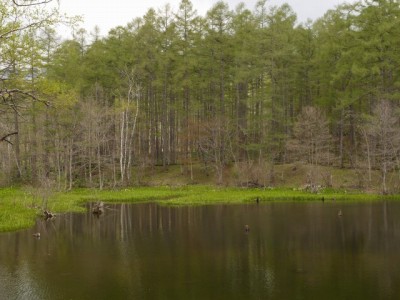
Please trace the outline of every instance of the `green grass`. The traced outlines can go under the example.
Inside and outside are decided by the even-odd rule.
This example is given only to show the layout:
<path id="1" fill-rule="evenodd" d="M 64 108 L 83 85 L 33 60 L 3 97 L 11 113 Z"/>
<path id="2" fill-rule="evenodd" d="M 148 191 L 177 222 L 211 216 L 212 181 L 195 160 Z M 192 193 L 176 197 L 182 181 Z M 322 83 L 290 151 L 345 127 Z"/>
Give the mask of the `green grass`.
<path id="1" fill-rule="evenodd" d="M 182 193 L 180 197 L 167 200 L 160 200 L 156 202 L 168 205 L 200 205 L 223 204 L 246 203 L 255 202 L 256 197 L 260 199 L 260 202 L 275 201 L 321 201 L 323 197 L 325 201 L 331 201 L 335 200 L 339 201 L 372 201 L 384 199 L 400 199 L 398 195 L 387 196 L 383 197 L 382 195 L 359 193 L 347 193 L 343 191 L 327 190 L 317 194 L 299 190 L 291 189 L 285 189 L 281 188 L 277 189 L 254 189 L 232 188 L 219 188 L 192 186 L 181 190 Z"/>
<path id="2" fill-rule="evenodd" d="M 6 189 L 0 189 L 0 232 L 9 231 L 15 230 L 23 228 L 27 228 L 34 225 L 37 213 L 34 209 L 27 207 L 28 205 L 29 197 L 23 191 L 19 189 L 8 188 Z"/>
<path id="3" fill-rule="evenodd" d="M 165 205 L 201 205 L 224 204 L 254 203 L 256 198 L 260 198 L 260 202 L 275 201 L 319 201 L 323 198 L 327 201 L 372 201 L 384 199 L 399 200 L 399 195 L 384 196 L 373 194 L 366 194 L 358 192 L 348 193 L 343 191 L 325 190 L 318 194 L 292 189 L 256 189 L 222 188 L 207 186 L 186 186 L 184 187 L 142 187 L 114 190 L 106 190 L 102 191 L 87 189 L 78 189 L 68 192 L 59 192 L 52 195 L 47 195 L 47 209 L 55 213 L 72 212 L 85 212 L 84 204 L 88 202 L 101 201 L 112 203 L 124 203 L 155 202 Z M 43 207 L 46 202 L 33 189 L 13 188 L 0 189 L 0 232 L 16 230 L 33 226 L 36 218 L 43 212 Z"/>

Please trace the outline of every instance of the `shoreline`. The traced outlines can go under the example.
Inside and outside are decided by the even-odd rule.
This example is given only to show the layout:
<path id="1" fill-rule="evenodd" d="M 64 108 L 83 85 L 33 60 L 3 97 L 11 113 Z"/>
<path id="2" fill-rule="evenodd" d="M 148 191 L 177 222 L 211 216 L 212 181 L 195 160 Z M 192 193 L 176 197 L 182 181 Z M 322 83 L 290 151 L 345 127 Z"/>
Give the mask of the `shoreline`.
<path id="1" fill-rule="evenodd" d="M 160 186 L 156 187 L 136 187 L 112 190 L 76 189 L 64 192 L 53 192 L 37 190 L 30 188 L 0 188 L 0 232 L 9 232 L 29 228 L 35 224 L 37 218 L 41 215 L 45 209 L 55 213 L 75 212 L 80 213 L 86 212 L 85 203 L 100 201 L 107 203 L 127 203 L 154 202 L 162 205 L 185 206 L 231 204 L 260 203 L 281 201 L 289 202 L 324 201 L 328 202 L 339 201 L 343 202 L 366 201 L 400 200 L 400 195 L 389 195 L 371 194 L 359 191 L 353 191 L 349 192 L 340 190 L 324 189 L 317 193 L 297 189 L 281 188 L 226 188 L 211 186 L 203 186 L 194 185 L 181 187 Z"/>

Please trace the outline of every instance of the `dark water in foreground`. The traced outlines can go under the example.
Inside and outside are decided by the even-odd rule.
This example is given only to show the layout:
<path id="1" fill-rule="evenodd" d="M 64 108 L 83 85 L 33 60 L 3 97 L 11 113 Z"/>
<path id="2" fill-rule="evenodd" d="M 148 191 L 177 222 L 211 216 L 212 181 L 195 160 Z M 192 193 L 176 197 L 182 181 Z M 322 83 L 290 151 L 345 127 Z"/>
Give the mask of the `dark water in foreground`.
<path id="1" fill-rule="evenodd" d="M 99 219 L 91 214 L 69 214 L 57 217 L 55 221 L 41 221 L 31 230 L 0 235 L 0 299 L 282 299 L 400 299 L 400 203 L 393 202 L 385 203 L 342 203 L 278 203 L 262 205 L 207 206 L 203 207 L 162 207 L 152 204 L 110 206 Z M 41 231 L 41 239 L 33 238 L 32 233 Z M 244 224 L 250 225 L 250 233 L 245 233 Z M 340 218 L 337 213 L 340 207 L 344 212 Z"/>

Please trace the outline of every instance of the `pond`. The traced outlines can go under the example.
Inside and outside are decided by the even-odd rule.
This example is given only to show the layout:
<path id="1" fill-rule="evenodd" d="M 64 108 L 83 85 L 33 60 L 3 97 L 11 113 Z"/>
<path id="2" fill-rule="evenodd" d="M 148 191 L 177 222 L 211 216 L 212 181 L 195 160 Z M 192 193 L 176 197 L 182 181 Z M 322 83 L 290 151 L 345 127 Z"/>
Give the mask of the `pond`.
<path id="1" fill-rule="evenodd" d="M 117 205 L 108 205 L 104 214 L 98 218 L 90 212 L 90 206 L 87 214 L 70 214 L 60 215 L 53 221 L 39 220 L 33 229 L 12 233 L 0 233 L 0 299 L 217 299 L 400 299 L 400 202 L 353 203 L 349 204 L 308 202 L 304 203 L 271 203 L 267 204 L 178 207 L 159 206 L 155 204 Z M 34 232 L 41 232 L 40 239 L 33 237 Z M 339 208 L 344 214 L 338 217 Z M 246 233 L 245 224 L 251 229 Z"/>

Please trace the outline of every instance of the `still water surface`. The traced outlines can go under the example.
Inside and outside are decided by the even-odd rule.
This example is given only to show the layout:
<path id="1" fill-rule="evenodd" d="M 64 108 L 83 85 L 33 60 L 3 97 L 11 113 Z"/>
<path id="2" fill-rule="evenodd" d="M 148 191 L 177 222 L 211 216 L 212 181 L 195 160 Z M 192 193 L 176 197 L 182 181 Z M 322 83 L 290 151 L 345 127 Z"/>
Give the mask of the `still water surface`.
<path id="1" fill-rule="evenodd" d="M 276 203 L 261 205 L 246 205 L 187 207 L 164 207 L 153 204 L 123 205 L 108 206 L 104 215 L 98 218 L 90 214 L 68 214 L 59 216 L 53 221 L 39 220 L 35 228 L 15 233 L 0 234 L 0 299 L 215 299 L 400 299 L 400 203 L 392 202 L 343 204 L 342 203 Z M 41 232 L 41 239 L 36 239 L 31 235 L 35 232 Z M 251 230 L 246 234 L 244 227 L 247 223 Z M 339 208 L 344 212 L 342 217 L 337 216 Z"/>

